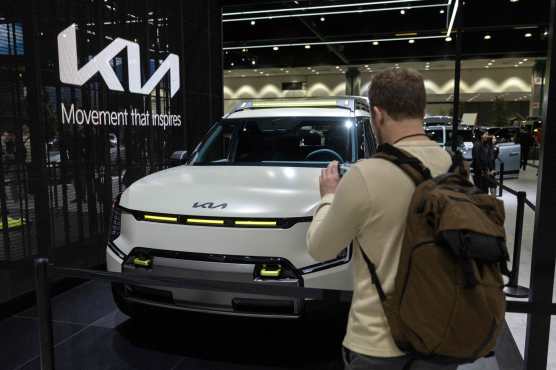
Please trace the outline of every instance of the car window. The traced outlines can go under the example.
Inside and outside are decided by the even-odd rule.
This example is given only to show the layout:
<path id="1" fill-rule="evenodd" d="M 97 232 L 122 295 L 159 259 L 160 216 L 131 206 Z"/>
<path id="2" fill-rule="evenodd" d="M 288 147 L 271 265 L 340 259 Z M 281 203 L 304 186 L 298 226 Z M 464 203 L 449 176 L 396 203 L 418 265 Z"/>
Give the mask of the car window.
<path id="1" fill-rule="evenodd" d="M 344 117 L 266 117 L 253 119 L 225 119 L 215 126 L 204 143 L 199 148 L 191 164 L 198 165 L 223 164 L 256 164 L 307 163 L 327 163 L 333 160 L 337 160 L 341 162 L 349 162 L 353 161 L 352 147 L 353 143 L 352 134 L 356 127 L 353 121 Z"/>

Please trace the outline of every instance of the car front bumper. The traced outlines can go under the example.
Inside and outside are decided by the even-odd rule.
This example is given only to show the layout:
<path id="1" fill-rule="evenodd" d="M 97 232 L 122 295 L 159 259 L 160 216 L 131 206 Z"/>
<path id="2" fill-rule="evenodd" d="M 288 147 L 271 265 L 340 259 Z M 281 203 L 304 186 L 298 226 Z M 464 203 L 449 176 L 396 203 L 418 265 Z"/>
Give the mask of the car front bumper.
<path id="1" fill-rule="evenodd" d="M 269 291 L 276 285 L 284 286 L 317 288 L 327 292 L 322 299 L 300 298 L 293 296 L 283 296 L 219 291 L 183 288 L 172 288 L 156 286 L 146 286 L 124 285 L 120 298 L 132 304 L 214 314 L 238 316 L 293 319 L 298 318 L 308 312 L 327 311 L 344 307 L 351 301 L 351 291 L 343 289 L 340 282 L 351 276 L 350 262 L 323 269 L 316 269 L 312 273 L 302 274 L 285 261 L 276 258 L 271 261 L 283 264 L 290 272 L 286 278 L 262 279 L 256 275 L 257 265 L 265 261 L 251 261 L 252 257 L 222 260 L 212 255 L 196 255 L 167 252 L 170 254 L 154 256 L 152 266 L 148 268 L 136 267 L 130 261 L 133 253 L 121 259 L 109 246 L 106 252 L 108 270 L 125 274 L 139 274 L 178 277 L 209 282 L 228 281 L 243 284 L 248 288 L 254 285 L 268 287 Z M 206 259 L 202 256 L 212 256 Z"/>

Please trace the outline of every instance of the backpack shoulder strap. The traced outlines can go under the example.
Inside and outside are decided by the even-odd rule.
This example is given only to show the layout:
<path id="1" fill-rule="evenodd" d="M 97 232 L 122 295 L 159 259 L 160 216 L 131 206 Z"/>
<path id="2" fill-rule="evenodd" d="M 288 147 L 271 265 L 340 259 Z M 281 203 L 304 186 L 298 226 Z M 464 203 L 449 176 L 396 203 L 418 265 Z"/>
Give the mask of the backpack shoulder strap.
<path id="1" fill-rule="evenodd" d="M 429 169 L 423 165 L 421 161 L 407 152 L 392 145 L 388 144 L 383 144 L 379 146 L 378 151 L 373 157 L 383 159 L 393 163 L 397 166 L 412 179 L 416 186 L 432 178 L 432 176 Z"/>
<path id="2" fill-rule="evenodd" d="M 381 284 L 377 273 L 375 264 L 371 261 L 364 251 L 362 247 L 359 245 L 361 253 L 367 265 L 371 278 L 372 283 L 376 286 L 375 287 L 381 301 L 382 302 L 386 301 L 386 296 L 383 289 Z"/>

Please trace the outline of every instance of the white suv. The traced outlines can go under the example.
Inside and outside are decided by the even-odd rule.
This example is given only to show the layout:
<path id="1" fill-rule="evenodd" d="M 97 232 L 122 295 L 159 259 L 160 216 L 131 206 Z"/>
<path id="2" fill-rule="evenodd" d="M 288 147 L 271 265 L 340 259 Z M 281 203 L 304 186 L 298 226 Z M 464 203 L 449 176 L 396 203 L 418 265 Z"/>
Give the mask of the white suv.
<path id="1" fill-rule="evenodd" d="M 152 174 L 134 183 L 119 196 L 114 205 L 111 231 L 106 252 L 108 271 L 140 273 L 218 281 L 230 281 L 271 286 L 276 283 L 329 290 L 326 296 L 333 302 L 302 301 L 295 298 L 170 288 L 120 285 L 113 285 L 114 298 L 121 310 L 133 317 L 145 305 L 230 315 L 294 318 L 325 303 L 326 307 L 349 299 L 352 283 L 350 245 L 334 259 L 323 263 L 315 261 L 307 252 L 306 232 L 320 198 L 318 180 L 321 171 L 330 161 L 337 160 L 346 166 L 375 152 L 375 140 L 371 130 L 368 101 L 361 97 L 340 97 L 342 98 L 244 102 L 212 127 L 205 138 L 197 147 L 186 164 Z"/>

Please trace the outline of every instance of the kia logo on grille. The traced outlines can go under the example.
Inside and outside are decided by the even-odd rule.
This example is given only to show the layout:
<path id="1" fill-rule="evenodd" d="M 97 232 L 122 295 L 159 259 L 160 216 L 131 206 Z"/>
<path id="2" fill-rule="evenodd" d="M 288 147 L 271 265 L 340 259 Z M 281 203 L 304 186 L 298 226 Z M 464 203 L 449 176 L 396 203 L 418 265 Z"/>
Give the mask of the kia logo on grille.
<path id="1" fill-rule="evenodd" d="M 224 209 L 227 207 L 227 203 L 216 204 L 212 202 L 208 202 L 202 203 L 196 202 L 193 204 L 193 208 L 215 209 L 218 208 Z"/>

